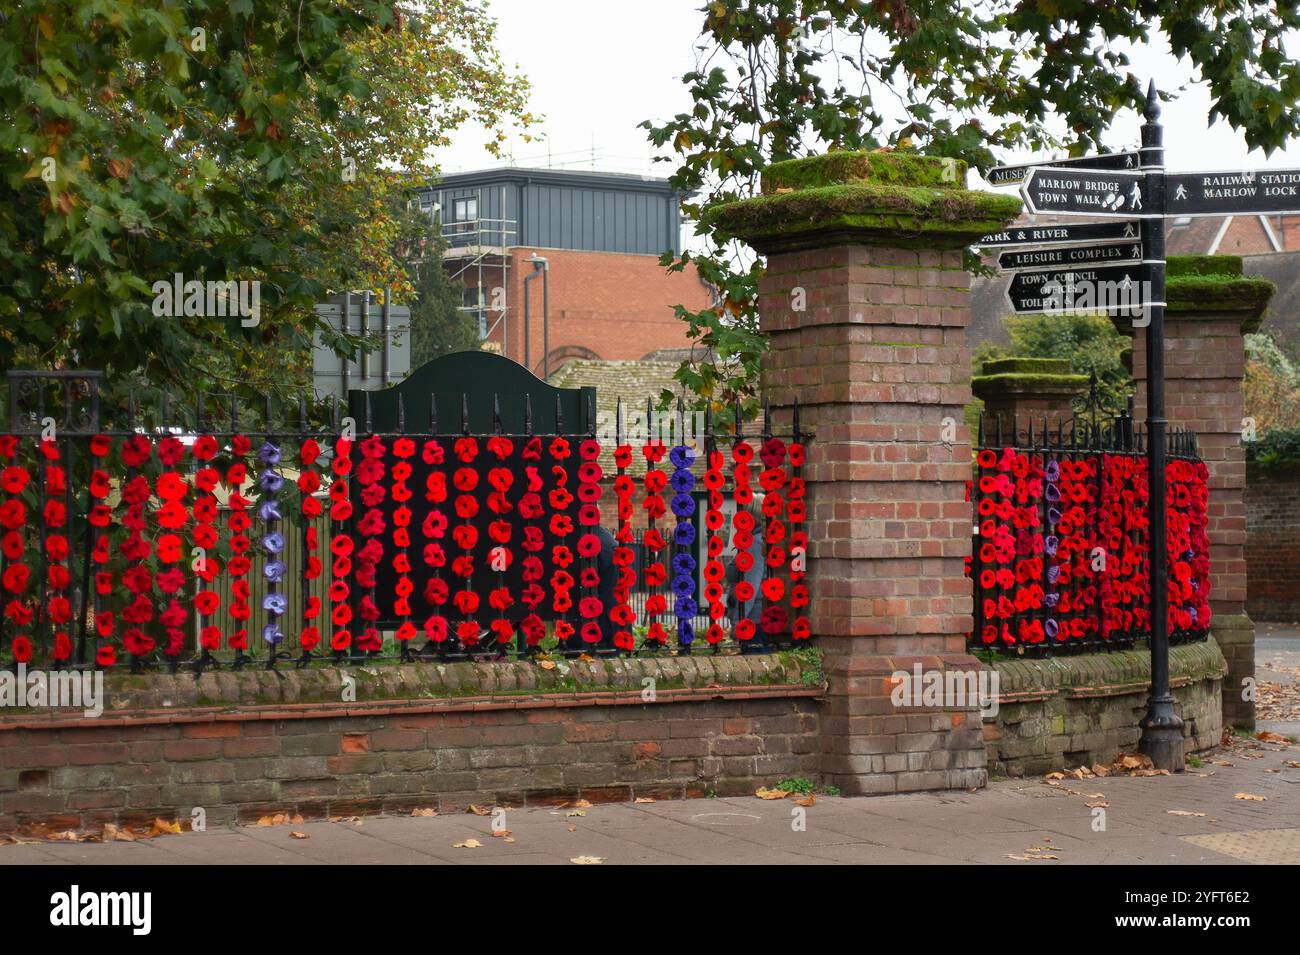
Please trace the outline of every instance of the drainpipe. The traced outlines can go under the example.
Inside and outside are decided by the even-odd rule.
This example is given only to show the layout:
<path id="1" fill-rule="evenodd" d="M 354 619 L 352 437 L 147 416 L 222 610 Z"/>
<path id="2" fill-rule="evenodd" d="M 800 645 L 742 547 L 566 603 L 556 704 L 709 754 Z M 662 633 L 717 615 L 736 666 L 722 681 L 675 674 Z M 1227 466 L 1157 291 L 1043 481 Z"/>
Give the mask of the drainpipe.
<path id="1" fill-rule="evenodd" d="M 534 253 L 527 261 L 532 263 L 534 271 L 524 279 L 524 365 L 531 373 L 530 346 L 530 330 L 528 284 L 540 274 L 543 279 L 543 346 L 544 350 L 543 367 L 543 381 L 549 374 L 549 264 L 547 259 Z"/>

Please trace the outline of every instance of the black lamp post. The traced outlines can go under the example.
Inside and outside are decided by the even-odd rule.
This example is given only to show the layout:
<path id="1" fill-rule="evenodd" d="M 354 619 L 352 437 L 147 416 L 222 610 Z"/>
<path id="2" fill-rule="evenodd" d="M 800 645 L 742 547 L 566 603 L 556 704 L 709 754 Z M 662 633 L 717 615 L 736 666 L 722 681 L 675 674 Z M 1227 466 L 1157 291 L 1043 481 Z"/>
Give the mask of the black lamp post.
<path id="1" fill-rule="evenodd" d="M 1168 566 L 1166 523 L 1166 430 L 1164 382 L 1165 236 L 1164 226 L 1165 192 L 1163 134 L 1154 80 L 1149 84 L 1141 133 L 1141 168 L 1146 174 L 1149 210 L 1159 216 L 1147 219 L 1142 232 L 1143 257 L 1148 263 L 1151 303 L 1146 331 L 1149 518 L 1151 690 L 1146 714 L 1141 722 L 1140 752 L 1150 757 L 1156 768 L 1176 772 L 1184 771 L 1183 721 L 1176 714 L 1169 681 Z"/>

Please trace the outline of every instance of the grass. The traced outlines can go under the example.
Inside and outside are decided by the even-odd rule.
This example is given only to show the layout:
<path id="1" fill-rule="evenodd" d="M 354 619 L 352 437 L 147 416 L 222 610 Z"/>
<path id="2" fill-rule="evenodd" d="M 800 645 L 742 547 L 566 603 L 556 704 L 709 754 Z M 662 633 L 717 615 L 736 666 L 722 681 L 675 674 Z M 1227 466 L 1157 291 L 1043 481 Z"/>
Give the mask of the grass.
<path id="1" fill-rule="evenodd" d="M 809 795 L 817 792 L 827 796 L 838 796 L 842 793 L 839 787 L 833 785 L 829 785 L 819 788 L 809 777 L 789 777 L 776 783 L 772 788 L 803 796 Z"/>

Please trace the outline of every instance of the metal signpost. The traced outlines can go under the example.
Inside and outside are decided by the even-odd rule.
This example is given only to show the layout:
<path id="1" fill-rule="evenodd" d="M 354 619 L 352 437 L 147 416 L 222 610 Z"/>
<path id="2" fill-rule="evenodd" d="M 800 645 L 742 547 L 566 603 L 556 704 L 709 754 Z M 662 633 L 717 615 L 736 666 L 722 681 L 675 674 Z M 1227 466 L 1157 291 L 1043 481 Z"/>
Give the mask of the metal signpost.
<path id="1" fill-rule="evenodd" d="M 1163 132 L 1154 82 L 1148 88 L 1139 151 L 997 167 L 986 178 L 993 185 L 1019 184 L 1028 213 L 1105 218 L 1105 222 L 1019 225 L 985 236 L 977 246 L 1010 250 L 999 253 L 998 266 L 1013 273 L 1007 296 L 1016 313 L 1085 313 L 1130 316 L 1146 334 L 1150 537 L 1151 691 L 1139 746 L 1157 768 L 1183 772 L 1183 723 L 1176 713 L 1169 683 L 1169 640 L 1167 606 L 1166 428 L 1164 383 L 1165 217 L 1275 214 L 1300 212 L 1300 169 L 1166 174 L 1164 167 Z"/>

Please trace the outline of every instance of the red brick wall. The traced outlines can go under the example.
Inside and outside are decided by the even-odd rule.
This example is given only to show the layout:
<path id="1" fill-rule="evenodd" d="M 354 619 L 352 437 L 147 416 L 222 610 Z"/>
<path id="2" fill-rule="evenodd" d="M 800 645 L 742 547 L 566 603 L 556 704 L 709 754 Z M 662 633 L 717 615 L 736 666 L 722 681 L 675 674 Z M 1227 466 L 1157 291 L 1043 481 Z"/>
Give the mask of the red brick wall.
<path id="1" fill-rule="evenodd" d="M 1263 225 L 1257 216 L 1235 216 L 1221 240 L 1216 253 L 1222 255 L 1245 255 L 1268 254 L 1276 251 L 1268 237 Z M 1282 237 L 1278 236 L 1280 242 Z"/>
<path id="2" fill-rule="evenodd" d="M 39 822 L 55 829 L 97 829 L 105 823 L 130 825 L 160 818 L 188 823 L 195 806 L 204 808 L 208 827 L 251 822 L 269 813 L 300 813 L 306 818 L 379 812 L 408 813 L 419 806 L 457 812 L 469 805 L 543 805 L 583 798 L 593 801 L 629 800 L 637 795 L 670 798 L 751 794 L 758 787 L 789 776 L 816 776 L 818 714 L 813 700 L 800 698 L 469 712 L 279 720 L 240 719 L 183 724 L 110 725 L 52 730 L 25 729 L 0 732 L 0 832 Z"/>
<path id="3" fill-rule="evenodd" d="M 151 673 L 145 682 L 105 681 L 105 712 L 97 718 L 63 710 L 9 711 L 0 715 L 0 832 L 42 823 L 58 830 L 189 819 L 201 806 L 210 826 L 252 821 L 278 811 L 315 817 L 432 808 L 450 812 L 474 804 L 519 806 L 585 799 L 594 801 L 746 794 L 787 777 L 818 775 L 821 686 L 807 684 L 797 659 L 783 657 L 682 657 L 659 668 L 653 660 L 562 664 L 548 671 L 530 663 L 414 665 L 354 671 L 356 702 L 340 702 L 341 672 L 331 668 L 283 671 L 280 679 L 264 672 Z M 647 676 L 658 683 L 655 698 L 646 701 Z"/>
<path id="4" fill-rule="evenodd" d="M 1248 569 L 1247 612 L 1256 620 L 1300 621 L 1300 474 L 1293 473 L 1285 476 L 1249 475 L 1245 492 L 1247 526 L 1245 558 Z"/>
<path id="5" fill-rule="evenodd" d="M 1281 233 L 1279 237 L 1282 242 L 1284 251 L 1293 251 L 1300 250 L 1300 216 L 1294 215 L 1285 215 L 1272 220 L 1275 224 L 1280 222 Z"/>
<path id="6" fill-rule="evenodd" d="M 551 249 L 512 248 L 510 266 L 504 280 L 508 310 L 504 329 L 499 325 L 490 339 L 501 343 L 504 330 L 506 356 L 524 362 L 523 281 L 535 270 L 528 260 L 534 253 L 549 260 L 549 344 L 554 372 L 559 357 L 581 357 L 608 360 L 637 360 L 656 350 L 689 346 L 685 324 L 674 317 L 673 308 L 678 303 L 697 310 L 710 304 L 710 291 L 700 282 L 693 267 L 679 273 L 668 273 L 655 256 Z M 535 373 L 541 375 L 543 355 L 543 281 L 540 277 L 529 285 L 530 310 L 529 363 Z M 485 297 L 504 281 L 500 270 L 484 270 Z M 489 312 L 489 326 L 496 321 L 497 313 Z M 465 279 L 476 282 L 476 273 L 469 272 Z"/>

